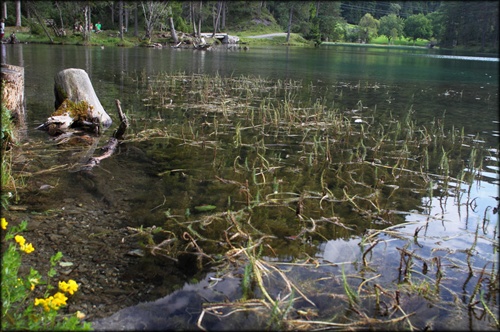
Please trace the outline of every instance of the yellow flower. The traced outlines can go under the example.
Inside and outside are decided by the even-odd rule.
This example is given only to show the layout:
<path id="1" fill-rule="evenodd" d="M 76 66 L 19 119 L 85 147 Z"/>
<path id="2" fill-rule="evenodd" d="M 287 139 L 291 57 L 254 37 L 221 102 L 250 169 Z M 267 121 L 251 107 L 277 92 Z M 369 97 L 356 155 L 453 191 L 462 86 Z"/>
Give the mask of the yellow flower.
<path id="1" fill-rule="evenodd" d="M 21 246 L 24 246 L 26 241 L 24 237 L 20 235 L 16 235 L 15 237 L 15 241 Z"/>
<path id="2" fill-rule="evenodd" d="M 67 283 L 64 281 L 60 281 L 59 284 L 59 289 L 64 292 L 67 292 L 72 295 L 78 290 L 78 285 L 75 280 L 70 279 Z"/>
<path id="3" fill-rule="evenodd" d="M 29 243 L 25 245 L 21 245 L 21 250 L 28 254 L 34 251 L 35 250 L 32 244 L 30 243 Z"/>
<path id="4" fill-rule="evenodd" d="M 35 299 L 34 304 L 36 306 L 41 305 L 43 306 L 45 311 L 47 312 L 51 310 L 51 309 L 58 310 L 61 306 L 66 305 L 67 298 L 63 293 L 59 292 L 53 295 L 55 296 L 51 296 L 46 299 L 42 299 L 38 298 Z"/>
<path id="5" fill-rule="evenodd" d="M 6 230 L 8 223 L 5 218 L 1 218 L 1 228 L 4 230 Z"/>
<path id="6" fill-rule="evenodd" d="M 16 235 L 15 237 L 15 241 L 20 245 L 20 249 L 26 253 L 28 254 L 34 251 L 35 250 L 32 244 L 30 243 L 26 244 L 26 241 L 24 237 L 20 235 Z"/>
<path id="7" fill-rule="evenodd" d="M 53 297 L 52 302 L 53 307 L 55 307 L 54 309 L 58 310 L 60 306 L 68 304 L 66 302 L 68 298 L 62 293 L 61 292 L 57 292 Z"/>
<path id="8" fill-rule="evenodd" d="M 34 301 L 35 306 L 42 305 L 44 307 L 44 311 L 48 312 L 49 311 L 50 311 L 49 303 L 48 299 L 45 299 L 35 298 L 35 303 Z"/>

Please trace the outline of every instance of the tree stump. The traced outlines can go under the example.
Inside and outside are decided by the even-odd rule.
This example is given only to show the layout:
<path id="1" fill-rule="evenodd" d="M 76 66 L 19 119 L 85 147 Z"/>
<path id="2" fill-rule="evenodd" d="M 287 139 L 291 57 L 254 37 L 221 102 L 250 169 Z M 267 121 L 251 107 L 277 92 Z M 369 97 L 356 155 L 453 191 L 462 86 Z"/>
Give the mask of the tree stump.
<path id="1" fill-rule="evenodd" d="M 75 104 L 86 102 L 89 106 L 89 118 L 97 118 L 102 126 L 105 128 L 111 127 L 112 120 L 106 112 L 100 102 L 95 92 L 89 77 L 90 76 L 82 69 L 71 68 L 60 71 L 55 77 L 55 84 L 54 88 L 55 98 L 55 107 L 56 111 L 66 100 L 69 100 Z"/>
<path id="2" fill-rule="evenodd" d="M 1 79 L 5 84 L 2 91 L 2 101 L 4 105 L 11 113 L 15 125 L 19 128 L 23 128 L 25 125 L 26 114 L 25 113 L 24 79 L 24 68 L 22 67 L 6 64 L 1 64 Z"/>

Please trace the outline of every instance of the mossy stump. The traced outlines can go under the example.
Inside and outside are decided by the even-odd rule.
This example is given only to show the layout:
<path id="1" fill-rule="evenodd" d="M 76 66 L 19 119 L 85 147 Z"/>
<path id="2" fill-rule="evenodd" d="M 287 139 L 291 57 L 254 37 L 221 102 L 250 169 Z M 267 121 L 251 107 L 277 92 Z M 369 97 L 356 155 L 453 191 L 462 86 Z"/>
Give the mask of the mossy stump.
<path id="1" fill-rule="evenodd" d="M 75 68 L 70 68 L 60 71 L 55 77 L 55 83 L 54 87 L 55 99 L 55 106 L 56 112 L 52 115 L 56 115 L 58 109 L 65 103 L 71 102 L 72 105 L 77 114 L 71 114 L 79 118 L 73 119 L 76 121 L 84 117 L 86 117 L 76 109 L 80 109 L 83 107 L 75 107 L 78 106 L 84 106 L 83 108 L 88 111 L 87 118 L 92 119 L 97 118 L 102 126 L 106 128 L 110 127 L 113 121 L 104 109 L 97 96 L 88 75 L 84 70 Z"/>

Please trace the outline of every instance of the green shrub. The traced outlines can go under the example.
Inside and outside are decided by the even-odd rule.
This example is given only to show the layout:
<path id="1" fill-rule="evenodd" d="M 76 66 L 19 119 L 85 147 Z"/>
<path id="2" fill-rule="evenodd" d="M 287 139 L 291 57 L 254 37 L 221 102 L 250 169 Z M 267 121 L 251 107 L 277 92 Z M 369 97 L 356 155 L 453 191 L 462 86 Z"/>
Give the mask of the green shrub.
<path id="1" fill-rule="evenodd" d="M 32 19 L 26 19 L 27 25 L 30 29 L 30 33 L 33 35 L 38 35 L 36 36 L 42 35 L 46 34 L 45 33 L 42 26 L 39 23 Z"/>

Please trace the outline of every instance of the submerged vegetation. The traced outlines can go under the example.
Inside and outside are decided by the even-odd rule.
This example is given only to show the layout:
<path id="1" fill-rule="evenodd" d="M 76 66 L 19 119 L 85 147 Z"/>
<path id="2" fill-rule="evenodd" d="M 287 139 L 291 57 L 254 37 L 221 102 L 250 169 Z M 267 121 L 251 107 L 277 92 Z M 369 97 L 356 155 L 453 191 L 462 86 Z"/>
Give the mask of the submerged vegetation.
<path id="1" fill-rule="evenodd" d="M 129 227 L 130 239 L 140 239 L 147 257 L 181 263 L 186 268 L 210 275 L 211 286 L 230 278 L 239 280 L 238 290 L 229 301 L 204 303 L 202 312 L 195 319 L 198 328 L 210 331 L 213 318 L 219 321 L 252 318 L 252 327 L 270 330 L 348 329 L 413 330 L 498 329 L 499 278 L 498 265 L 498 205 L 479 206 L 474 190 L 485 180 L 483 173 L 487 164 L 495 165 L 499 151 L 487 147 L 481 137 L 446 125 L 445 113 L 431 121 L 419 122 L 411 104 L 400 116 L 368 106 L 364 99 L 348 106 L 343 100 L 347 94 L 371 90 L 383 95 L 389 87 L 376 83 L 360 82 L 356 84 L 340 82 L 333 86 L 322 86 L 291 80 L 270 80 L 260 77 L 225 77 L 183 73 L 147 75 L 143 71 L 128 78 L 142 93 L 145 112 L 128 114 L 130 127 L 115 158 L 124 158 L 124 164 L 136 162 L 132 152 L 139 150 L 159 188 L 148 188 L 145 199 L 129 194 L 129 204 L 138 201 L 141 206 L 129 218 L 143 224 Z M 42 169 L 44 175 L 76 168 L 65 160 L 65 164 Z M 66 152 L 60 145 L 57 150 L 44 149 L 44 160 L 58 160 L 53 156 Z M 327 255 L 329 245 L 338 249 Z M 75 146 L 66 149 L 74 154 Z M 25 177 L 36 175 L 20 172 Z"/>
<path id="2" fill-rule="evenodd" d="M 140 73 L 134 79 L 136 83 L 147 87 L 149 93 L 143 100 L 149 111 L 148 121 L 127 137 L 124 144 L 136 144 L 151 152 L 150 157 L 163 168 L 157 174 L 166 187 L 163 202 L 151 210 L 163 211 L 164 220 L 134 230 L 152 254 L 176 261 L 183 255 L 194 255 L 197 270 L 215 271 L 216 281 L 233 274 L 241 278 L 241 299 L 234 303 L 206 303 L 197 325 L 205 330 L 204 317 L 213 315 L 222 319 L 241 311 L 259 313 L 266 328 L 290 330 L 318 328 L 341 329 L 454 329 L 469 324 L 470 329 L 496 328 L 500 326 L 495 314 L 498 310 L 498 223 L 496 206 L 488 206 L 469 231 L 453 235 L 470 246 L 456 250 L 447 246 L 445 223 L 461 223 L 461 220 L 448 220 L 444 211 L 456 208 L 459 216 L 478 214 L 471 189 L 481 180 L 483 164 L 495 151 L 486 149 L 479 137 L 468 135 L 458 128 L 446 128 L 444 114 L 427 125 L 418 124 L 410 104 L 405 117 L 387 116 L 365 106 L 361 99 L 353 109 L 323 97 L 319 87 L 292 80 L 270 81 L 260 77 L 224 77 L 177 73 L 147 77 Z M 338 240 L 358 242 L 357 248 L 330 261 L 320 254 L 327 242 Z M 354 90 L 385 88 L 360 82 L 356 85 L 341 83 L 327 94 L 341 101 L 343 93 Z M 132 117 L 135 125 L 143 122 Z"/>

